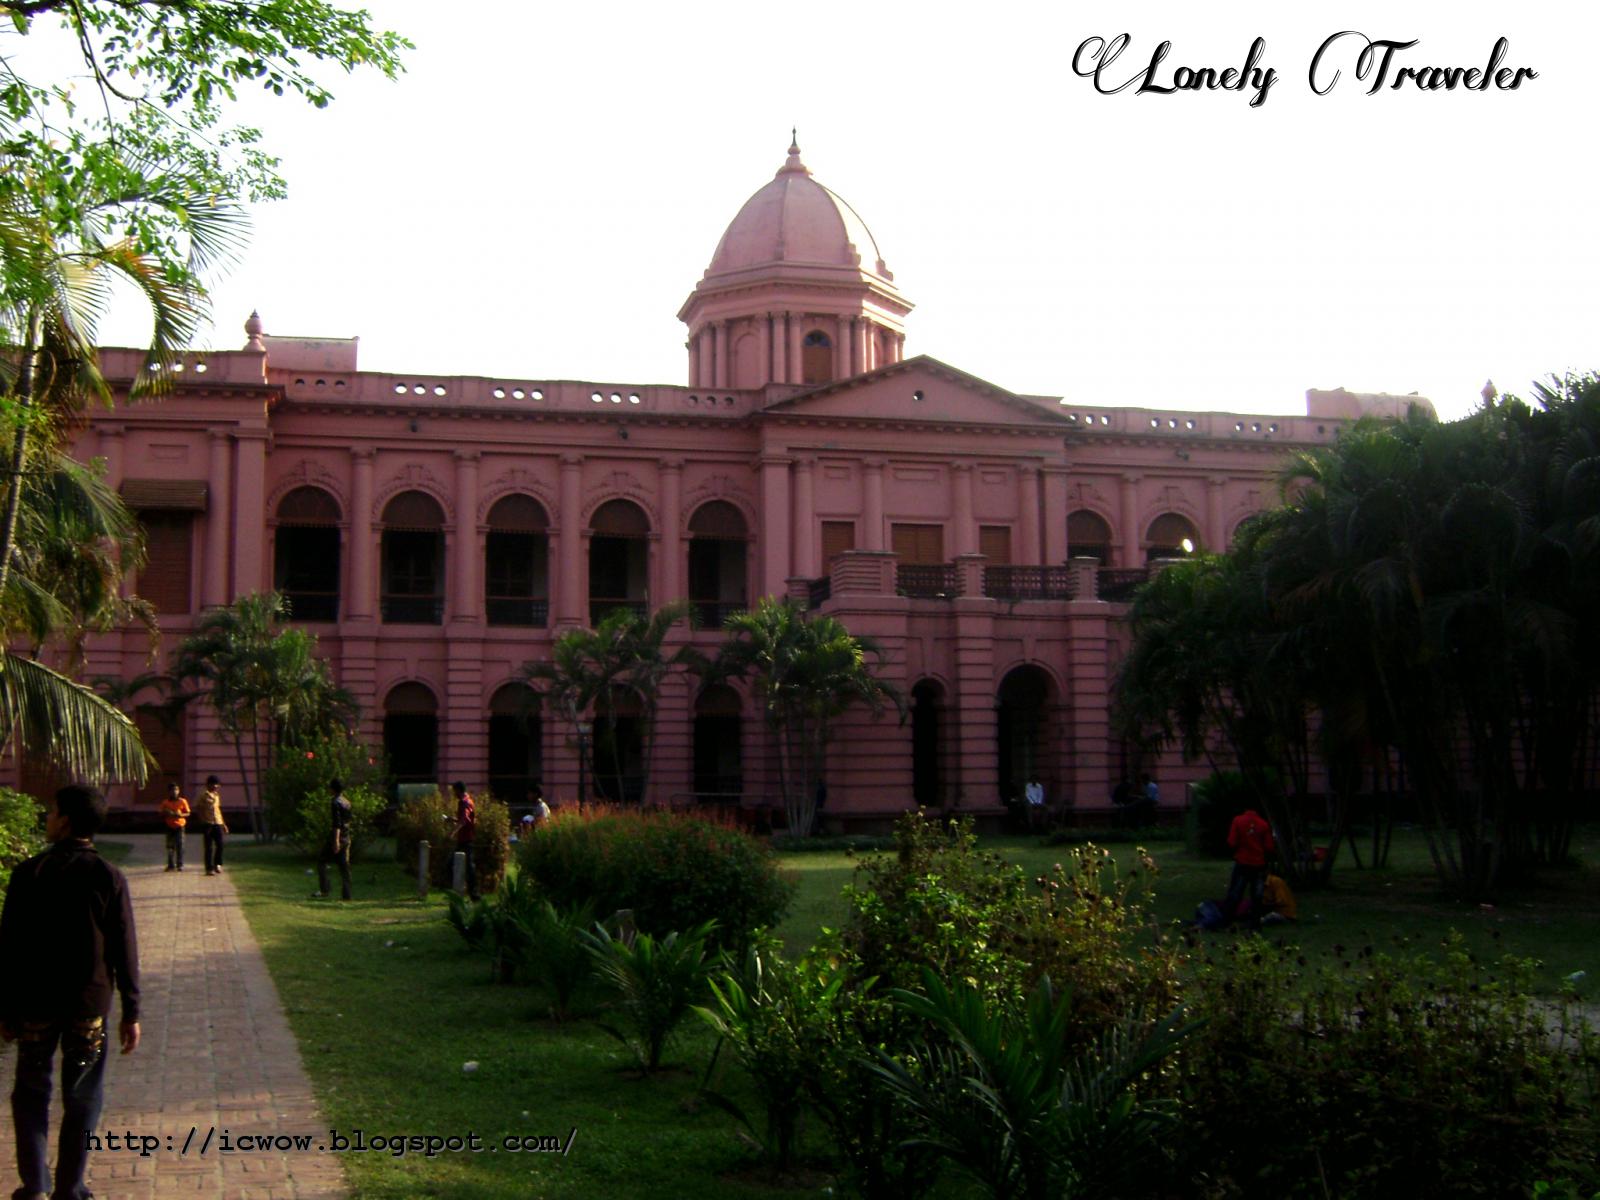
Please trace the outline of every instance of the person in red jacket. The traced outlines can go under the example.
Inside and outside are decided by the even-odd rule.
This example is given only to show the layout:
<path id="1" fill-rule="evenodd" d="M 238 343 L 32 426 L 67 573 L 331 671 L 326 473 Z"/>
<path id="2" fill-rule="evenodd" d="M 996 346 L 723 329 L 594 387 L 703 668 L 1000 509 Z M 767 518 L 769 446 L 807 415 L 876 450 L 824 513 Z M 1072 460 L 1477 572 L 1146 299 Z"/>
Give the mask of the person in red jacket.
<path id="1" fill-rule="evenodd" d="M 456 849 L 465 855 L 465 874 L 469 897 L 476 900 L 478 893 L 474 843 L 476 824 L 476 812 L 474 799 L 468 792 L 464 783 L 457 780 L 452 786 L 457 802 Z"/>
<path id="2" fill-rule="evenodd" d="M 1251 900 L 1248 916 L 1252 925 L 1259 924 L 1269 856 L 1276 848 L 1270 824 L 1252 808 L 1248 808 L 1232 820 L 1226 842 L 1234 854 L 1234 865 L 1223 910 L 1229 920 L 1238 916 L 1239 906 L 1248 887 Z"/>

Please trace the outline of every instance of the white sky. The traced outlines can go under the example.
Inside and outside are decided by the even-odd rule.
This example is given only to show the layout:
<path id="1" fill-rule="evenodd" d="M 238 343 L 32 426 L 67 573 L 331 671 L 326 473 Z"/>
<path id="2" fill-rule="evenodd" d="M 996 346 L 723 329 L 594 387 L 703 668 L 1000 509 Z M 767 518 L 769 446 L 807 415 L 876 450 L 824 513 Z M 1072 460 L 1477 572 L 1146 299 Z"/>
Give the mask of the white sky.
<path id="1" fill-rule="evenodd" d="M 1553 371 L 1600 367 L 1600 238 L 1594 47 L 1600 44 L 1600 6 L 1544 3 L 1143 4 L 544 4 L 370 0 L 375 20 L 416 42 L 402 80 L 337 79 L 334 106 L 320 113 L 288 100 L 251 105 L 290 182 L 291 199 L 258 210 L 250 250 L 214 292 L 218 322 L 206 345 L 236 349 L 252 307 L 275 334 L 360 336 L 363 368 L 404 372 L 685 383 L 684 327 L 674 318 L 737 209 L 781 164 L 793 124 L 808 167 L 864 216 L 914 311 L 906 351 L 929 354 L 1016 391 L 1065 395 L 1075 402 L 1274 412 L 1301 412 L 1308 386 L 1423 393 L 1448 417 L 1470 411 L 1486 378 L 1515 393 Z M 1367 94 L 1354 77 L 1354 41 L 1330 53 L 1345 78 L 1324 98 L 1310 92 L 1306 70 L 1321 39 L 1345 29 L 1420 43 L 1396 65 L 1484 66 L 1498 36 L 1510 39 L 1505 64 L 1540 72 L 1517 91 Z M 1256 35 L 1279 78 L 1259 109 L 1241 92 L 1100 95 L 1069 69 L 1079 42 L 1127 31 L 1133 41 L 1109 74 L 1117 83 L 1139 72 L 1161 39 L 1174 43 L 1158 83 L 1179 66 L 1240 66 Z M 138 341 L 141 328 L 109 320 L 104 342 Z"/>

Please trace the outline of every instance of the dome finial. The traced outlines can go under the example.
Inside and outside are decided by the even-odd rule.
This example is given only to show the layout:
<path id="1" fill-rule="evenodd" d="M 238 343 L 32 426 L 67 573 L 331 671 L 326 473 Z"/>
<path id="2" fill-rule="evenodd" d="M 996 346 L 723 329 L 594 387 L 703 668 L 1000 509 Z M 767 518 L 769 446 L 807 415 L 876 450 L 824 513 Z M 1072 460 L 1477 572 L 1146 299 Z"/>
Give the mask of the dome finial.
<path id="1" fill-rule="evenodd" d="M 255 351 L 264 351 L 265 347 L 262 338 L 264 326 L 258 311 L 253 310 L 244 326 L 247 337 L 246 350 Z"/>
<path id="2" fill-rule="evenodd" d="M 810 176 L 811 172 L 801 161 L 797 137 L 797 128 L 791 127 L 791 144 L 788 150 L 788 158 L 777 174 L 781 176 L 785 174 L 796 173 Z"/>

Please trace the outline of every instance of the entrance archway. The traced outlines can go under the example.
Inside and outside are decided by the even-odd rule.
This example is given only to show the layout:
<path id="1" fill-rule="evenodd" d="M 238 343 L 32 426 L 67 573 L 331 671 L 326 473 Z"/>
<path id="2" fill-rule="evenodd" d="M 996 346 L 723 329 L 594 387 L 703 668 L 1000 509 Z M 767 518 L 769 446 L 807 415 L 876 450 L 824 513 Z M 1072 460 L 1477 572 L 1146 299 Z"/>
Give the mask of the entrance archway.
<path id="1" fill-rule="evenodd" d="M 491 793 L 514 806 L 526 803 L 531 789 L 542 783 L 542 723 L 539 694 L 525 684 L 509 683 L 496 690 L 490 701 L 488 731 L 488 776 Z"/>
<path id="2" fill-rule="evenodd" d="M 642 797 L 645 783 L 642 708 L 638 695 L 628 690 L 618 690 L 596 700 L 593 732 L 592 759 L 596 796 L 615 802 L 637 803 Z"/>
<path id="3" fill-rule="evenodd" d="M 932 680 L 922 680 L 913 687 L 911 694 L 911 719 L 913 766 L 913 799 L 918 808 L 941 809 L 947 806 L 944 755 L 945 692 L 940 684 Z"/>
<path id="4" fill-rule="evenodd" d="M 741 703 L 737 692 L 724 685 L 712 685 L 704 690 L 696 700 L 693 735 L 694 792 L 700 795 L 727 801 L 743 792 L 741 741 Z"/>
<path id="5" fill-rule="evenodd" d="M 1022 665 L 1010 671 L 1001 682 L 997 695 L 998 772 L 1002 801 L 1021 802 L 1026 783 L 1036 780 L 1045 785 L 1047 801 L 1052 797 L 1053 785 L 1048 757 L 1049 728 L 1046 717 L 1053 698 L 1053 686 L 1047 673 L 1035 665 Z"/>
<path id="6" fill-rule="evenodd" d="M 389 692 L 384 702 L 383 743 L 392 778 L 396 784 L 437 782 L 438 732 L 438 703 L 433 693 L 424 683 L 408 682 L 399 684 Z"/>

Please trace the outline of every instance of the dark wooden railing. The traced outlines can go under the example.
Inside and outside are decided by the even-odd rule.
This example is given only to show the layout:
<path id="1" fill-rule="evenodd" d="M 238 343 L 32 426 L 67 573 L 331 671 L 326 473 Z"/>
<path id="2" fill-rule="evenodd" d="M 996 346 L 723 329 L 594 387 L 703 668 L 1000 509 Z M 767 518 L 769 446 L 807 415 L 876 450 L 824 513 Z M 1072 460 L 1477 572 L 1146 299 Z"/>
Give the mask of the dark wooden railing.
<path id="1" fill-rule="evenodd" d="M 1147 567 L 1123 569 L 1101 568 L 1098 573 L 1097 588 L 1099 599 L 1116 603 L 1125 603 L 1130 601 L 1136 588 L 1147 580 L 1150 574 Z"/>
<path id="2" fill-rule="evenodd" d="M 627 610 L 642 618 L 648 615 L 649 606 L 647 601 L 622 598 L 592 598 L 590 602 L 591 624 L 597 626 L 614 611 Z"/>
<path id="3" fill-rule="evenodd" d="M 1063 566 L 996 565 L 984 569 L 984 593 L 987 597 L 1012 602 L 1030 600 L 1073 600 L 1077 593 L 1077 575 L 1071 567 Z"/>
<path id="4" fill-rule="evenodd" d="M 831 598 L 831 575 L 826 575 L 808 581 L 808 609 L 815 610 L 819 608 Z"/>
<path id="5" fill-rule="evenodd" d="M 339 595 L 337 591 L 322 592 L 318 591 L 291 590 L 283 592 L 289 607 L 289 619 L 293 621 L 316 622 L 333 622 L 338 621 Z"/>
<path id="6" fill-rule="evenodd" d="M 694 627 L 702 630 L 719 631 L 727 619 L 736 613 L 744 611 L 749 607 L 744 601 L 696 600 L 691 602 Z"/>
<path id="7" fill-rule="evenodd" d="M 905 597 L 945 599 L 956 598 L 961 594 L 961 583 L 959 569 L 955 564 L 898 564 L 896 571 L 896 593 Z"/>
<path id="8" fill-rule="evenodd" d="M 547 597 L 488 596 L 486 600 L 486 617 L 488 625 L 527 627 L 545 627 L 548 623 L 549 602 Z"/>
<path id="9" fill-rule="evenodd" d="M 381 614 L 383 623 L 441 624 L 445 598 L 441 595 L 429 596 L 386 594 L 381 597 Z"/>

